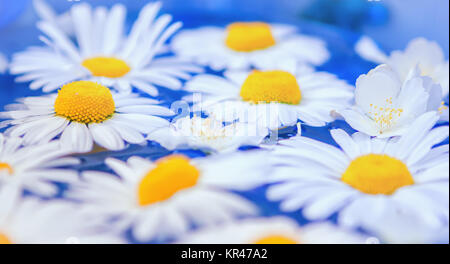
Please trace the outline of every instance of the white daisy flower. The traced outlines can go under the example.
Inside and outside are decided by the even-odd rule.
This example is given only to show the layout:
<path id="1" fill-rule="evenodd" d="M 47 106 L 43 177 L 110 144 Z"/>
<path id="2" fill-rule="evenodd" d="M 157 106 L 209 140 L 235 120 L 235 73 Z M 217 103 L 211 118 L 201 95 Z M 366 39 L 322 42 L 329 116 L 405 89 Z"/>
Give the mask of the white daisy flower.
<path id="1" fill-rule="evenodd" d="M 63 182 L 72 182 L 78 179 L 77 173 L 69 170 L 56 169 L 56 167 L 78 164 L 78 159 L 67 157 L 68 152 L 60 149 L 59 142 L 53 141 L 43 145 L 35 146 L 21 147 L 24 141 L 22 138 L 8 137 L 0 133 L 0 185 L 9 184 L 16 186 L 20 190 L 25 189 L 41 195 L 50 196 L 56 194 L 59 189 L 50 181 Z"/>
<path id="2" fill-rule="evenodd" d="M 417 68 L 413 68 L 410 74 L 410 78 L 403 82 L 393 70 L 387 65 L 381 65 L 365 74 L 361 75 L 356 82 L 355 97 L 355 105 L 350 108 L 338 111 L 344 118 L 354 129 L 372 136 L 384 137 L 397 136 L 409 131 L 409 127 L 416 118 L 425 113 L 431 111 L 438 111 L 441 106 L 442 91 L 440 85 L 433 83 L 430 78 L 419 76 Z"/>
<path id="3" fill-rule="evenodd" d="M 370 241 L 368 237 L 356 233 L 349 230 L 338 227 L 326 222 L 322 223 L 315 223 L 300 227 L 296 222 L 286 217 L 273 217 L 269 218 L 264 218 L 248 219 L 236 222 L 226 224 L 215 227 L 202 229 L 187 235 L 178 242 L 181 244 L 362 244 Z"/>
<path id="4" fill-rule="evenodd" d="M 155 141 L 159 143 L 165 148 L 171 150 L 178 148 L 187 148 L 202 149 L 206 151 L 225 152 L 235 151 L 240 147 L 245 145 L 250 146 L 258 146 L 268 134 L 268 129 L 259 129 L 254 125 L 240 122 L 236 122 L 231 124 L 225 125 L 211 117 L 204 118 L 195 116 L 191 118 L 188 116 L 179 119 L 169 127 L 158 129 L 148 135 L 147 139 Z"/>
<path id="5" fill-rule="evenodd" d="M 353 96 L 353 87 L 331 74 L 324 72 L 305 73 L 301 71 L 294 74 L 287 71 L 276 70 L 272 71 L 253 71 L 225 72 L 225 78 L 211 75 L 198 75 L 186 84 L 186 90 L 195 93 L 201 93 L 203 102 L 194 102 L 194 106 L 205 111 L 211 116 L 221 121 L 230 122 L 237 120 L 242 122 L 255 123 L 259 126 L 273 130 L 285 126 L 293 126 L 300 120 L 304 124 L 312 126 L 322 126 L 334 120 L 331 115 L 332 111 L 350 106 Z"/>
<path id="6" fill-rule="evenodd" d="M 155 19 L 160 7 L 160 2 L 146 4 L 141 11 L 128 36 L 124 35 L 126 10 L 124 6 L 119 4 L 113 6 L 109 12 L 103 6 L 92 10 L 90 6 L 84 3 L 75 5 L 69 10 L 76 38 L 76 42 L 71 41 L 69 37 L 56 23 L 48 21 L 40 21 L 37 26 L 46 36 L 40 38 L 46 43 L 48 47 L 34 47 L 14 55 L 11 65 L 11 73 L 21 75 L 16 81 L 32 81 L 29 88 L 34 89 L 42 88 L 46 92 L 54 90 L 64 84 L 72 81 L 84 79 L 95 81 L 118 90 L 129 92 L 133 86 L 153 96 L 158 95 L 157 85 L 172 89 L 179 89 L 182 85 L 180 79 L 186 79 L 190 78 L 189 72 L 201 72 L 201 69 L 174 57 L 154 57 L 161 51 L 166 40 L 174 34 L 181 26 L 180 21 L 168 26 L 172 19 L 170 15 L 163 15 Z"/>
<path id="7" fill-rule="evenodd" d="M 5 56 L 1 53 L 0 54 L 0 74 L 1 74 L 5 73 L 8 67 L 8 61 Z"/>
<path id="8" fill-rule="evenodd" d="M 280 206 L 283 211 L 295 211 L 303 207 L 302 214 L 309 220 L 326 219 L 337 212 L 338 223 L 347 227 L 361 227 L 368 231 L 384 235 L 389 232 L 391 238 L 411 238 L 413 233 L 415 238 L 425 236 L 415 233 L 420 230 L 436 229 L 448 226 L 449 206 L 449 144 L 432 148 L 450 135 L 448 125 L 432 129 L 439 116 L 431 112 L 418 118 L 408 132 L 402 137 L 387 139 L 374 138 L 359 132 L 350 136 L 341 129 L 331 130 L 331 135 L 341 149 L 327 144 L 304 137 L 296 137 L 280 142 L 280 146 L 273 152 L 276 164 L 281 165 L 275 170 L 273 180 L 280 183 L 269 188 L 267 195 L 270 200 L 283 200 Z M 394 226 L 402 226 L 403 228 L 391 228 Z M 406 242 L 424 242 L 420 240 Z M 407 225 L 410 230 L 404 230 Z"/>
<path id="9" fill-rule="evenodd" d="M 246 70 L 252 67 L 259 69 L 267 69 L 278 68 L 285 64 L 305 64 L 314 66 L 322 64 L 329 59 L 330 55 L 326 47 L 326 43 L 320 39 L 304 35 L 298 34 L 296 27 L 292 26 L 276 24 L 269 24 L 261 22 L 237 22 L 229 25 L 225 28 L 217 27 L 205 27 L 197 29 L 187 30 L 182 31 L 174 37 L 171 43 L 172 48 L 176 54 L 183 58 L 187 58 L 203 65 L 209 65 L 213 70 L 234 69 Z"/>
<path id="10" fill-rule="evenodd" d="M 60 201 L 52 201 L 46 202 L 35 199 L 24 199 L 19 197 L 20 194 L 16 192 L 14 188 L 8 188 L 11 186 L 4 186 L 0 191 L 0 244 L 63 244 L 84 243 L 88 244 L 95 243 L 109 244 L 114 243 L 123 243 L 124 241 L 117 236 L 96 232 L 89 226 L 89 222 L 83 221 L 78 212 L 80 207 L 72 203 Z"/>
<path id="11" fill-rule="evenodd" d="M 71 16 L 69 11 L 65 12 L 61 14 L 57 14 L 53 8 L 47 3 L 43 0 L 33 0 L 32 3 L 35 11 L 39 18 L 44 21 L 47 21 L 55 25 L 59 28 L 66 33 L 71 36 L 74 34 L 74 30 Z"/>
<path id="12" fill-rule="evenodd" d="M 140 97 L 136 94 L 114 94 L 105 86 L 89 81 L 75 81 L 62 86 L 58 93 L 37 97 L 29 97 L 19 100 L 19 104 L 10 106 L 11 111 L 0 113 L 0 117 L 11 119 L 3 123 L 10 126 L 5 133 L 12 136 L 23 136 L 25 145 L 45 143 L 59 135 L 62 148 L 79 153 L 88 152 L 93 149 L 94 143 L 109 150 L 120 150 L 126 148 L 126 143 L 135 144 L 145 142 L 144 134 L 148 133 L 155 129 L 168 126 L 170 121 L 154 115 L 166 116 L 173 115 L 172 111 L 167 108 L 157 105 L 155 100 Z"/>
<path id="13" fill-rule="evenodd" d="M 84 185 L 74 186 L 68 196 L 85 202 L 84 212 L 95 220 L 125 230 L 131 227 L 134 237 L 140 241 L 174 238 L 189 230 L 193 226 L 204 226 L 231 220 L 236 217 L 256 214 L 258 210 L 254 205 L 245 199 L 226 190 L 245 190 L 261 184 L 263 176 L 269 171 L 269 167 L 261 163 L 265 151 L 252 152 L 248 151 L 243 154 L 238 152 L 231 155 L 219 155 L 190 160 L 182 155 L 171 155 L 154 162 L 136 156 L 129 158 L 126 163 L 109 157 L 106 162 L 120 177 L 100 172 L 83 172 Z M 117 220 L 112 223 L 108 221 L 113 218 Z"/>
<path id="14" fill-rule="evenodd" d="M 441 85 L 443 92 L 443 96 L 447 96 L 449 92 L 449 61 L 445 59 L 443 50 L 436 42 L 427 40 L 423 38 L 416 38 L 410 41 L 404 51 L 398 50 L 393 51 L 389 56 L 379 49 L 376 44 L 371 38 L 364 36 L 359 40 L 355 46 L 356 52 L 363 58 L 376 63 L 388 65 L 399 74 L 402 81 L 406 80 L 411 69 L 418 66 L 420 75 L 431 77 L 433 81 Z"/>

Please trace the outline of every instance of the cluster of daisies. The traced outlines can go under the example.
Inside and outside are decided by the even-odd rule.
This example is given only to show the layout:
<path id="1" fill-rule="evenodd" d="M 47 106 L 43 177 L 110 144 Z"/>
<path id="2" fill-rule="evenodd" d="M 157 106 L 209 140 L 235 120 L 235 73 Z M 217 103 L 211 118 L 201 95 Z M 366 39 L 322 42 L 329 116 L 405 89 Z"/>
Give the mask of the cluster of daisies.
<path id="1" fill-rule="evenodd" d="M 92 7 L 85 3 L 73 5 L 67 13 L 57 14 L 42 0 L 34 0 L 35 9 L 42 19 L 37 23 L 44 45 L 16 53 L 8 63 L 0 56 L 0 72 L 7 68 L 18 82 L 27 82 L 32 90 L 43 89 L 43 96 L 21 98 L 0 112 L 0 126 L 4 131 L 0 136 L 0 243 L 250 243 L 273 244 L 320 243 L 432 243 L 448 241 L 449 211 L 449 132 L 448 122 L 449 64 L 437 43 L 420 38 L 411 41 L 407 48 L 387 55 L 367 36 L 356 42 L 355 53 L 380 65 L 359 77 L 354 86 L 332 74 L 314 70 L 331 58 L 326 43 L 321 39 L 301 34 L 292 26 L 259 22 L 234 22 L 223 28 L 210 26 L 178 32 L 182 25 L 167 14 L 159 15 L 160 3 L 152 2 L 143 7 L 130 30 L 125 30 L 126 8 L 119 3 L 110 8 Z M 137 145 L 146 148 L 165 148 L 167 153 L 155 160 L 136 155 L 120 159 L 109 157 L 98 162 L 107 166 L 106 170 L 74 170 L 92 153 L 124 150 Z M 347 123 L 354 133 L 338 129 L 329 129 L 333 145 L 302 136 L 302 126 L 323 127 L 336 120 Z M 265 199 L 278 204 L 281 215 L 264 215 L 257 202 L 243 194 L 256 188 L 264 188 Z M 180 91 L 182 99 L 160 96 L 168 89 Z M 281 139 L 278 132 L 290 126 L 297 133 Z M 204 154 L 193 158 L 183 154 L 183 149 L 195 149 Z M 300 218 L 307 220 L 307 224 L 295 220 Z M 285 215 L 299 215 L 291 219 Z"/>

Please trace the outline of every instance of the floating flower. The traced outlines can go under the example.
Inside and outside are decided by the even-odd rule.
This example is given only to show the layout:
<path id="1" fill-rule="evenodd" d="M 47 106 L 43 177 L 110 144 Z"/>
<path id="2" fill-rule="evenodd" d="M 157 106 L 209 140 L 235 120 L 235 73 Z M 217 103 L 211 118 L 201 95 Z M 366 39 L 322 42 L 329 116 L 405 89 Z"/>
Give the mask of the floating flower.
<path id="1" fill-rule="evenodd" d="M 419 74 L 423 76 L 427 76 L 432 78 L 434 82 L 440 84 L 443 90 L 443 96 L 447 96 L 449 92 L 449 60 L 445 61 L 444 53 L 441 47 L 436 42 L 427 40 L 423 38 L 416 38 L 410 41 L 404 51 L 398 50 L 393 51 L 389 56 L 379 49 L 373 40 L 368 37 L 364 36 L 357 43 L 355 47 L 356 52 L 362 57 L 366 59 L 377 63 L 389 65 L 399 75 L 401 80 L 407 80 L 410 71 L 417 66 L 419 70 Z"/>
<path id="2" fill-rule="evenodd" d="M 228 25 L 226 29 L 218 27 L 204 27 L 199 29 L 185 30 L 176 35 L 172 41 L 172 48 L 176 54 L 183 58 L 189 59 L 203 65 L 209 65 L 213 70 L 232 69 L 240 69 L 244 70 L 254 67 L 258 69 L 265 69 L 278 68 L 285 64 L 297 64 L 320 65 L 327 61 L 330 56 L 326 46 L 325 42 L 317 38 L 298 34 L 295 27 L 286 25 L 274 24 L 269 24 L 261 22 L 238 22 Z"/>
<path id="3" fill-rule="evenodd" d="M 120 177 L 100 172 L 83 172 L 84 185 L 74 186 L 70 197 L 81 200 L 85 202 L 85 213 L 95 219 L 124 230 L 132 227 L 133 234 L 138 240 L 143 241 L 176 237 L 189 230 L 193 226 L 205 226 L 230 220 L 234 217 L 257 214 L 257 209 L 249 201 L 226 190 L 244 190 L 254 187 L 262 182 L 262 176 L 268 172 L 268 166 L 261 163 L 264 152 L 246 152 L 245 154 L 219 155 L 191 160 L 181 155 L 170 155 L 153 162 L 136 156 L 129 158 L 126 163 L 109 157 L 106 162 Z M 114 218 L 115 222 L 107 222 Z"/>
<path id="4" fill-rule="evenodd" d="M 53 141 L 43 145 L 35 146 L 22 147 L 23 138 L 7 137 L 0 133 L 0 185 L 9 184 L 16 186 L 19 190 L 26 189 L 35 193 L 48 196 L 55 195 L 59 189 L 50 181 L 61 182 L 72 182 L 78 179 L 77 173 L 69 170 L 56 169 L 55 166 L 72 165 L 77 164 L 78 160 L 73 158 L 65 157 L 69 152 L 60 149 L 59 142 Z"/>
<path id="5" fill-rule="evenodd" d="M 284 217 L 274 217 L 270 218 L 260 218 L 244 220 L 201 230 L 187 235 L 179 241 L 180 244 L 358 244 L 367 243 L 371 241 L 368 237 L 356 233 L 333 225 L 329 223 L 315 223 L 300 227 L 291 219 Z"/>
<path id="6" fill-rule="evenodd" d="M 98 82 L 109 87 L 128 92 L 134 87 L 153 96 L 157 95 L 158 91 L 154 85 L 175 89 L 181 88 L 181 81 L 177 78 L 186 79 L 190 77 L 189 72 L 200 72 L 201 69 L 173 57 L 154 57 L 163 51 L 163 46 L 167 39 L 181 27 L 180 21 L 169 26 L 171 15 L 163 15 L 155 19 L 160 7 L 160 2 L 146 4 L 141 11 L 128 36 L 124 37 L 124 29 L 126 10 L 124 6 L 119 4 L 113 6 L 109 12 L 101 6 L 92 11 L 90 6 L 84 3 L 75 5 L 69 10 L 76 38 L 76 43 L 72 42 L 65 32 L 56 24 L 49 21 L 42 21 L 38 23 L 38 28 L 47 36 L 40 38 L 47 43 L 47 47 L 32 47 L 26 51 L 15 54 L 11 66 L 11 74 L 22 74 L 16 81 L 32 81 L 29 88 L 34 89 L 42 88 L 46 92 L 54 90 L 66 83 L 77 80 L 86 79 Z"/>
<path id="7" fill-rule="evenodd" d="M 0 190 L 0 244 L 65 244 L 82 243 L 86 244 L 97 243 L 123 243 L 123 240 L 116 236 L 103 233 L 94 232 L 87 221 L 78 214 L 79 206 L 72 203 L 57 201 L 46 202 L 40 201 L 34 198 L 28 199 L 20 198 L 14 188 L 9 188 L 10 186 L 3 186 Z"/>
<path id="8" fill-rule="evenodd" d="M 245 145 L 250 146 L 258 146 L 268 134 L 268 129 L 258 129 L 257 126 L 245 123 L 237 122 L 231 124 L 225 125 L 211 117 L 203 118 L 195 116 L 191 118 L 190 116 L 179 119 L 169 127 L 159 129 L 149 134 L 147 139 L 155 141 L 159 143 L 167 149 L 172 150 L 176 148 L 187 148 L 202 149 L 206 151 L 229 152 L 237 150 L 240 147 Z"/>
<path id="9" fill-rule="evenodd" d="M 402 83 L 395 71 L 386 65 L 381 65 L 365 74 L 361 75 L 356 82 L 355 99 L 355 105 L 350 108 L 338 111 L 353 128 L 370 136 L 387 137 L 400 135 L 408 131 L 412 123 L 416 118 L 425 113 L 431 111 L 439 111 L 441 106 L 441 86 L 433 83 L 430 78 L 424 77 L 420 77 L 416 68 L 411 71 L 410 78 Z"/>
<path id="10" fill-rule="evenodd" d="M 88 152 L 92 150 L 95 143 L 109 150 L 120 150 L 126 147 L 126 143 L 137 144 L 145 142 L 144 134 L 148 133 L 157 128 L 168 126 L 169 121 L 154 115 L 166 116 L 175 114 L 170 110 L 162 106 L 156 105 L 157 101 L 147 98 L 142 98 L 135 94 L 112 94 L 110 89 L 100 84 L 89 81 L 76 81 L 63 85 L 58 93 L 37 97 L 29 97 L 19 100 L 19 105 L 12 105 L 13 110 L 1 113 L 0 117 L 9 118 L 4 124 L 10 126 L 6 133 L 12 136 L 23 136 L 25 145 L 45 143 L 54 138 L 60 136 L 60 141 L 63 148 L 75 152 Z"/>
<path id="11" fill-rule="evenodd" d="M 338 224 L 348 227 L 361 227 L 368 231 L 384 235 L 389 232 L 389 238 L 403 239 L 423 237 L 424 234 L 416 234 L 421 230 L 438 229 L 448 225 L 449 206 L 448 202 L 449 188 L 449 161 L 448 144 L 432 148 L 449 136 L 449 128 L 444 126 L 432 129 L 439 116 L 431 112 L 418 118 L 408 132 L 400 138 L 382 139 L 374 138 L 359 132 L 350 136 L 341 129 L 331 130 L 331 135 L 341 149 L 327 144 L 304 137 L 296 137 L 280 142 L 280 146 L 273 152 L 276 161 L 280 166 L 275 171 L 273 180 L 280 183 L 269 188 L 267 195 L 270 200 L 282 200 L 281 207 L 282 211 L 294 211 L 301 208 L 304 216 L 310 220 L 325 219 L 336 213 Z M 424 242 L 420 241 L 401 241 L 403 242 Z M 405 230 L 406 226 L 411 228 Z"/>
<path id="12" fill-rule="evenodd" d="M 334 120 L 331 115 L 332 111 L 349 106 L 353 96 L 353 88 L 344 81 L 338 79 L 333 75 L 325 72 L 299 73 L 293 74 L 287 71 L 274 70 L 272 71 L 253 71 L 225 72 L 225 78 L 209 75 L 199 75 L 186 84 L 186 90 L 195 93 L 202 93 L 203 102 L 195 102 L 197 107 L 220 121 L 231 122 L 238 120 L 242 122 L 254 123 L 261 127 L 275 129 L 285 126 L 293 126 L 300 120 L 307 125 L 314 126 L 322 126 Z"/>

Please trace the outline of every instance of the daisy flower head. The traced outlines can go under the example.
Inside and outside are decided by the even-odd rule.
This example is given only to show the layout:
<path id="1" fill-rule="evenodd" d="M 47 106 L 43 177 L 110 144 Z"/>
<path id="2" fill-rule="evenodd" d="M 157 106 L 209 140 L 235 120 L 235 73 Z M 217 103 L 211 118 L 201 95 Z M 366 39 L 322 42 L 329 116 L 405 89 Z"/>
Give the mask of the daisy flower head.
<path id="1" fill-rule="evenodd" d="M 145 134 L 157 128 L 168 126 L 170 122 L 158 116 L 169 116 L 175 114 L 167 108 L 157 105 L 158 102 L 152 99 L 140 97 L 136 94 L 114 94 L 106 86 L 90 81 L 75 81 L 64 85 L 57 93 L 36 97 L 29 97 L 20 99 L 18 104 L 9 106 L 9 111 L 0 113 L 0 117 L 9 119 L 2 124 L 9 126 L 5 133 L 12 136 L 23 137 L 25 145 L 45 143 L 59 136 L 62 148 L 79 153 L 89 152 L 93 149 L 94 143 L 109 150 L 120 150 L 126 148 L 126 143 L 137 144 L 145 142 Z"/>
<path id="2" fill-rule="evenodd" d="M 101 231 L 95 230 L 83 219 L 79 213 L 79 206 L 73 203 L 58 201 L 42 201 L 35 198 L 21 198 L 17 192 L 9 186 L 3 186 L 0 190 L 0 244 L 66 244 L 81 243 L 88 244 L 95 243 L 110 244 L 123 243 L 122 239 L 117 236 L 107 234 Z"/>
<path id="3" fill-rule="evenodd" d="M 347 123 L 355 129 L 371 136 L 383 137 L 398 136 L 408 131 L 413 121 L 418 117 L 429 111 L 440 111 L 442 106 L 441 104 L 442 92 L 440 85 L 432 82 L 430 78 L 420 76 L 417 68 L 413 68 L 410 72 L 410 77 L 406 80 L 402 82 L 395 71 L 389 66 L 383 64 L 360 76 L 356 81 L 355 98 L 355 105 L 346 109 L 338 111 L 343 117 Z"/>
<path id="4" fill-rule="evenodd" d="M 240 146 L 258 146 L 268 134 L 268 129 L 260 129 L 256 126 L 252 124 L 237 122 L 225 125 L 212 117 L 202 117 L 194 116 L 192 117 L 188 116 L 177 120 L 168 127 L 162 128 L 150 133 L 146 139 L 158 142 L 167 149 L 172 150 L 176 148 L 188 148 L 201 149 L 210 152 L 229 152 L 237 150 Z"/>
<path id="5" fill-rule="evenodd" d="M 330 56 L 326 47 L 326 43 L 319 38 L 298 34 L 296 28 L 292 26 L 277 24 L 270 24 L 262 22 L 237 22 L 228 25 L 226 28 L 216 27 L 205 27 L 197 29 L 185 30 L 176 35 L 171 42 L 171 46 L 174 52 L 182 58 L 187 58 L 196 62 L 202 65 L 208 65 L 214 70 L 233 69 L 246 70 L 252 68 L 262 69 L 277 68 L 286 63 L 290 64 L 297 63 L 314 66 L 323 64 Z"/>
<path id="6" fill-rule="evenodd" d="M 255 70 L 253 71 L 232 71 L 225 72 L 223 77 L 208 75 L 198 75 L 186 84 L 186 90 L 202 96 L 200 102 L 194 102 L 194 106 L 220 121 L 231 122 L 238 120 L 242 122 L 255 123 L 259 126 L 273 130 L 286 126 L 292 126 L 297 124 L 298 120 L 307 125 L 314 126 L 323 126 L 334 120 L 331 113 L 335 110 L 349 106 L 353 98 L 353 87 L 331 74 L 324 72 L 306 72 L 302 70 L 291 71 L 277 70 L 261 71 Z"/>
<path id="7" fill-rule="evenodd" d="M 179 243 L 184 244 L 360 244 L 368 242 L 368 237 L 356 233 L 343 228 L 338 227 L 326 222 L 309 224 L 301 227 L 294 221 L 286 217 L 273 217 L 269 218 L 260 218 L 248 219 L 229 223 L 215 227 L 202 229 L 199 231 L 190 233 L 181 239 Z"/>
<path id="8" fill-rule="evenodd" d="M 420 75 L 431 77 L 433 81 L 441 85 L 443 92 L 443 96 L 447 96 L 449 92 L 449 61 L 445 59 L 443 50 L 436 42 L 421 38 L 416 38 L 410 41 L 404 51 L 400 50 L 395 50 L 389 55 L 386 54 L 378 48 L 375 42 L 368 37 L 364 36 L 357 43 L 355 47 L 356 52 L 362 57 L 370 61 L 382 64 L 387 64 L 395 70 L 402 80 L 407 79 L 411 69 L 417 66 L 419 70 Z"/>
<path id="9" fill-rule="evenodd" d="M 59 188 L 51 182 L 72 182 L 78 180 L 78 174 L 73 171 L 54 168 L 58 167 L 77 164 L 79 162 L 77 159 L 68 157 L 69 152 L 65 151 L 60 148 L 59 142 L 53 141 L 43 145 L 22 147 L 24 139 L 15 137 L 9 137 L 0 133 L 0 187 L 7 184 L 16 186 L 18 190 L 25 189 L 34 193 L 46 196 L 51 196 L 56 194 Z"/>
<path id="10" fill-rule="evenodd" d="M 204 158 L 190 159 L 182 155 L 175 154 L 164 157 L 154 162 L 135 156 L 131 157 L 125 162 L 110 158 L 106 159 L 106 164 L 116 172 L 119 177 L 101 172 L 85 172 L 82 176 L 84 183 L 74 187 L 69 197 L 84 201 L 84 212 L 97 222 L 109 225 L 113 224 L 117 229 L 132 230 L 133 237 L 140 241 L 161 240 L 174 238 L 194 227 L 211 225 L 231 220 L 237 217 L 257 214 L 258 210 L 253 204 L 229 190 L 246 190 L 262 184 L 264 174 L 271 168 L 261 163 L 264 153 L 248 151 L 244 154 L 238 153 L 231 155 L 217 155 Z M 117 220 L 112 224 L 109 220 L 113 218 Z"/>
<path id="11" fill-rule="evenodd" d="M 431 112 L 418 118 L 407 133 L 400 137 L 381 139 L 357 132 L 350 136 L 341 129 L 331 130 L 331 135 L 340 148 L 304 137 L 297 137 L 282 141 L 273 153 L 275 162 L 278 165 L 274 172 L 274 181 L 281 182 L 268 189 L 267 195 L 270 200 L 282 200 L 280 207 L 284 211 L 295 211 L 301 208 L 304 216 L 311 220 L 325 219 L 337 213 L 337 223 L 347 227 L 361 227 L 368 231 L 380 234 L 390 234 L 390 238 L 404 239 L 409 237 L 412 241 L 401 242 L 424 242 L 416 238 L 423 237 L 418 230 L 441 229 L 448 225 L 449 205 L 448 201 L 449 189 L 449 144 L 434 147 L 449 137 L 448 125 L 432 129 L 438 119 L 437 113 Z M 399 225 L 403 228 L 391 228 Z M 406 226 L 411 228 L 405 231 Z"/>
<path id="12" fill-rule="evenodd" d="M 56 23 L 49 21 L 38 21 L 38 27 L 45 36 L 40 38 L 48 45 L 44 47 L 34 47 L 14 55 L 11 65 L 11 73 L 21 75 L 16 81 L 31 81 L 30 88 L 35 89 L 41 88 L 46 92 L 54 90 L 66 83 L 82 79 L 95 81 L 120 91 L 129 92 L 134 87 L 153 96 L 159 94 L 156 85 L 172 89 L 181 89 L 181 79 L 186 79 L 190 77 L 190 72 L 198 72 L 202 70 L 174 57 L 155 57 L 164 51 L 164 44 L 181 26 L 181 22 L 170 24 L 172 17 L 166 14 L 156 18 L 158 12 L 161 6 L 159 2 L 146 4 L 142 9 L 128 36 L 124 32 L 126 9 L 122 4 L 116 4 L 109 11 L 103 7 L 91 8 L 88 4 L 84 3 L 73 5 L 70 11 L 70 18 L 75 34 L 75 43 Z"/>

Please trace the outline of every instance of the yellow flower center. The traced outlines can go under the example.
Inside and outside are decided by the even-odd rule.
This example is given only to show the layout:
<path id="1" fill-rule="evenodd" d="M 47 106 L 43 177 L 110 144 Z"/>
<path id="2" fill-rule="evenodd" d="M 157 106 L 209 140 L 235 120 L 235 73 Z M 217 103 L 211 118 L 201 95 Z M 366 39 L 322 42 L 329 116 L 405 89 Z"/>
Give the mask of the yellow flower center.
<path id="1" fill-rule="evenodd" d="M 299 244 L 299 242 L 293 239 L 283 235 L 270 235 L 272 236 L 267 236 L 260 239 L 254 242 L 254 244 Z"/>
<path id="2" fill-rule="evenodd" d="M 372 104 L 369 105 L 371 110 L 368 113 L 369 117 L 373 119 L 378 126 L 380 134 L 387 130 L 396 124 L 398 118 L 400 118 L 403 112 L 403 108 L 397 108 L 393 107 L 392 97 L 385 99 L 385 104 L 380 106 Z"/>
<path id="3" fill-rule="evenodd" d="M 243 99 L 245 101 L 256 103 L 266 103 L 275 102 L 295 105 L 300 103 L 301 99 L 301 93 L 299 85 L 294 75 L 284 71 L 276 70 L 274 71 L 254 71 L 248 75 L 241 88 L 240 95 Z"/>
<path id="4" fill-rule="evenodd" d="M 2 233 L 0 233 L 0 244 L 12 244 L 11 240 L 4 234 Z"/>
<path id="5" fill-rule="evenodd" d="M 64 117 L 72 121 L 86 124 L 93 123 L 100 123 L 111 117 L 115 111 L 115 104 L 110 90 L 106 87 L 97 83 L 89 81 L 78 81 L 66 84 L 59 90 L 54 106 L 56 115 Z"/>
<path id="6" fill-rule="evenodd" d="M 191 165 L 188 158 L 180 155 L 172 155 L 161 159 L 156 162 L 157 166 L 147 173 L 138 186 L 138 201 L 139 205 L 143 206 L 167 200 L 180 191 L 186 189 L 190 188 L 196 185 L 200 175 L 200 171 L 195 166 Z"/>
<path id="7" fill-rule="evenodd" d="M 402 187 L 414 184 L 413 178 L 406 165 L 402 161 L 384 154 L 367 154 L 369 155 L 364 155 L 357 158 L 352 161 L 342 176 L 341 180 L 356 189 L 364 193 L 371 194 L 382 194 L 389 195 L 394 193 L 398 189 Z"/>
<path id="8" fill-rule="evenodd" d="M 82 66 L 83 66 L 89 70 L 93 76 L 113 78 L 118 78 L 123 76 L 127 74 L 131 69 L 125 61 L 112 57 L 104 57 L 98 56 L 100 57 L 95 57 L 86 59 L 82 62 Z"/>
<path id="9" fill-rule="evenodd" d="M 12 167 L 7 163 L 0 162 L 0 172 L 6 171 L 9 175 L 13 174 L 13 172 L 14 172 Z"/>
<path id="10" fill-rule="evenodd" d="M 275 45 L 275 40 L 273 36 L 269 25 L 265 23 L 259 22 L 239 22 L 228 25 L 227 30 L 227 34 L 225 42 L 228 47 L 233 50 L 241 52 L 249 52 L 257 50 L 265 49 L 274 45 Z"/>

